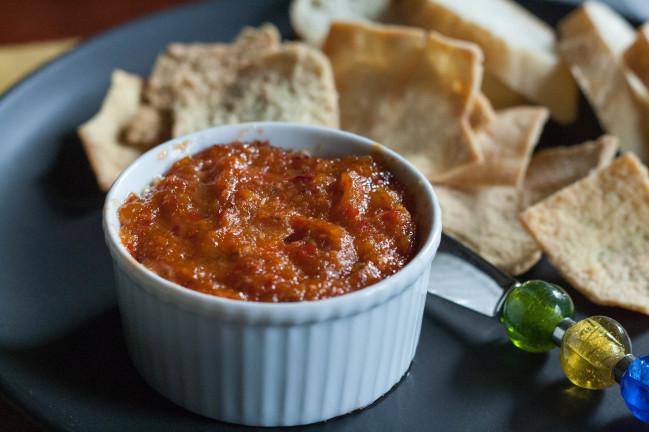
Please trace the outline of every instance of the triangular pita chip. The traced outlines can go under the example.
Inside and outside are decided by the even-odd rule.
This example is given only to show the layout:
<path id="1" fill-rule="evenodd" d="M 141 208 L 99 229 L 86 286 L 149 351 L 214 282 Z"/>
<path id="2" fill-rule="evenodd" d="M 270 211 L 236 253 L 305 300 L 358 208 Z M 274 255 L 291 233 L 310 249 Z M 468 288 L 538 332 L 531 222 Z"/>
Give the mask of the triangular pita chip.
<path id="1" fill-rule="evenodd" d="M 520 106 L 497 111 L 494 118 L 487 124 L 475 131 L 475 142 L 482 155 L 482 160 L 454 171 L 450 176 L 444 179 L 443 183 L 463 186 L 481 186 L 500 185 L 515 186 L 519 185 L 523 178 L 533 150 L 537 143 L 549 114 L 547 108 L 531 106 Z"/>
<path id="2" fill-rule="evenodd" d="M 534 154 L 528 166 L 523 186 L 524 207 L 528 207 L 542 200 L 563 188 L 586 176 L 592 172 L 609 164 L 614 158 L 618 148 L 618 141 L 615 136 L 605 135 L 596 140 L 565 147 L 555 147 L 544 149 Z"/>
<path id="3" fill-rule="evenodd" d="M 532 238 L 523 228 L 518 220 L 518 215 L 522 208 L 519 189 L 515 187 L 488 187 L 460 188 L 435 184 L 434 189 L 439 200 L 443 216 L 443 230 L 505 272 L 515 275 L 523 273 L 532 267 L 541 258 L 541 252 Z"/>
<path id="4" fill-rule="evenodd" d="M 478 92 L 473 102 L 473 105 L 470 110 L 469 121 L 470 129 L 475 131 L 484 127 L 490 123 L 495 117 L 495 112 L 489 99 L 483 92 Z"/>
<path id="5" fill-rule="evenodd" d="M 95 173 L 99 187 L 103 191 L 107 191 L 121 172 L 141 154 L 142 150 L 128 146 L 123 139 L 124 130 L 136 113 L 139 106 L 142 87 L 142 79 L 138 76 L 116 69 L 112 74 L 110 87 L 98 113 L 78 128 L 78 132 L 91 165 Z"/>
<path id="6" fill-rule="evenodd" d="M 461 187 L 438 184 L 434 186 L 443 214 L 443 229 L 467 246 L 480 254 L 499 268 L 511 274 L 519 274 L 528 270 L 540 259 L 541 251 L 533 239 L 523 228 L 518 219 L 518 215 L 532 201 L 551 194 L 610 162 L 617 148 L 617 140 L 609 136 L 604 136 L 595 141 L 564 148 L 553 148 L 541 151 L 533 156 L 527 168 L 523 184 L 518 187 L 496 186 L 474 187 Z"/>
<path id="7" fill-rule="evenodd" d="M 649 314 L 649 227 L 649 173 L 634 154 L 627 153 L 606 167 L 563 189 L 521 213 L 520 220 L 537 242 L 564 279 L 594 302 L 605 305 L 615 305 Z"/>
<path id="8" fill-rule="evenodd" d="M 646 87 L 649 88 L 649 23 L 645 23 L 637 30 L 636 39 L 623 53 L 623 57 L 625 64 Z"/>

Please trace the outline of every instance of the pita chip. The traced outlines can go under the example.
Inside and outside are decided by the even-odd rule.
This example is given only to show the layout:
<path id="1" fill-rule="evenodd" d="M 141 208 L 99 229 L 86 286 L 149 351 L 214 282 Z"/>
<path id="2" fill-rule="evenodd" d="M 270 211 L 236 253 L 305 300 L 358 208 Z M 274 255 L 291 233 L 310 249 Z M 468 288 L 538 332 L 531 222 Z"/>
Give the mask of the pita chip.
<path id="1" fill-rule="evenodd" d="M 436 31 L 447 36 L 476 43 L 484 51 L 484 68 L 514 94 L 522 95 L 534 103 L 548 107 L 554 119 L 561 123 L 570 123 L 577 118 L 578 93 L 574 78 L 556 50 L 556 36 L 553 28 L 513 0 L 401 0 L 395 3 L 395 19 L 400 23 Z"/>
<path id="2" fill-rule="evenodd" d="M 486 186 L 501 185 L 516 186 L 521 183 L 526 171 L 532 153 L 537 143 L 550 112 L 545 107 L 525 106 L 519 106 L 496 111 L 494 118 L 489 122 L 475 131 L 475 141 L 482 156 L 482 160 L 454 171 L 443 183 L 464 186 Z"/>
<path id="3" fill-rule="evenodd" d="M 626 65 L 635 75 L 642 82 L 645 87 L 649 88 L 649 23 L 645 23 L 637 30 L 636 39 L 623 53 L 623 58 Z"/>
<path id="4" fill-rule="evenodd" d="M 441 180 L 456 168 L 477 161 L 480 156 L 471 139 L 470 114 L 479 91 L 482 72 L 482 56 L 478 46 L 418 29 L 369 23 L 333 22 L 323 50 L 331 61 L 339 96 L 341 128 L 370 138 L 398 152 L 413 163 L 432 181 Z"/>
<path id="5" fill-rule="evenodd" d="M 565 147 L 555 147 L 542 150 L 534 154 L 528 167 L 523 186 L 523 193 L 524 207 L 528 207 L 544 199 L 559 190 L 586 176 L 592 172 L 607 165 L 613 160 L 618 149 L 618 140 L 615 136 L 605 135 L 596 140 Z"/>
<path id="6" fill-rule="evenodd" d="M 649 93 L 625 67 L 622 57 L 625 50 L 633 43 L 636 33 L 634 28 L 621 16 L 607 5 L 594 1 L 587 1 L 559 22 L 558 27 L 560 35 L 558 47 L 563 57 L 567 62 L 578 84 L 593 108 L 603 130 L 619 138 L 621 150 L 633 152 L 645 161 L 649 161 L 649 122 L 645 121 L 649 113 Z"/>
<path id="7" fill-rule="evenodd" d="M 98 113 L 78 128 L 78 134 L 82 142 L 92 168 L 95 173 L 99 187 L 103 191 L 107 191 L 122 171 L 142 153 L 141 149 L 131 147 L 123 141 L 124 130 L 138 111 L 143 82 L 140 77 L 120 70 L 115 70 L 112 74 L 110 87 Z"/>
<path id="8" fill-rule="evenodd" d="M 470 111 L 469 120 L 470 129 L 474 130 L 480 129 L 489 124 L 495 117 L 495 112 L 489 98 L 483 93 L 479 92 L 474 99 L 472 107 Z"/>
<path id="9" fill-rule="evenodd" d="M 522 208 L 519 188 L 502 186 L 463 188 L 435 184 L 434 189 L 439 200 L 443 216 L 443 230 L 502 270 L 513 275 L 518 275 L 530 269 L 541 258 L 541 252 L 531 236 L 523 228 L 518 220 L 518 215 Z"/>
<path id="10" fill-rule="evenodd" d="M 621 307 L 649 314 L 649 223 L 649 175 L 645 167 L 633 153 L 627 153 L 605 167 L 561 190 L 524 211 L 520 216 L 521 222 L 533 237 L 565 280 L 595 303 Z"/>

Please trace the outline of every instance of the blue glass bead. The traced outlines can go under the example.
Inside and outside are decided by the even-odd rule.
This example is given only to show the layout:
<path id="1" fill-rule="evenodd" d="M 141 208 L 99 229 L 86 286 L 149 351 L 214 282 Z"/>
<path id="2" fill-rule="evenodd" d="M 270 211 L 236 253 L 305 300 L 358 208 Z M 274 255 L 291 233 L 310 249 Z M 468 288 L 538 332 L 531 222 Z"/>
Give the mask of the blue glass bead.
<path id="1" fill-rule="evenodd" d="M 621 394 L 630 411 L 639 419 L 645 422 L 649 422 L 649 354 L 633 360 L 624 374 L 620 383 Z"/>

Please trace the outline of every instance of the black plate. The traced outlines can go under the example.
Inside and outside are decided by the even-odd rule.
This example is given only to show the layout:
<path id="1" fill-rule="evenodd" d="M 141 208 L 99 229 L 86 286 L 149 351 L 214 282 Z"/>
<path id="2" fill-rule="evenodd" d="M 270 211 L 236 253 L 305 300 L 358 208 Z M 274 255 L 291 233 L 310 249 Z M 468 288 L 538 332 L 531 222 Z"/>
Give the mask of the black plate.
<path id="1" fill-rule="evenodd" d="M 108 87 L 110 72 L 116 68 L 147 75 L 158 53 L 171 41 L 230 41 L 244 24 L 259 25 L 266 21 L 274 22 L 288 39 L 292 36 L 287 13 L 288 1 L 223 0 L 218 2 L 197 4 L 146 18 L 107 33 L 88 42 L 25 79 L 0 100 L 0 303 L 0 388 L 3 394 L 42 426 L 62 430 L 244 430 L 248 428 L 212 421 L 178 408 L 146 385 L 132 366 L 125 349 L 115 297 L 112 265 L 101 230 L 101 210 L 104 197 L 98 190 L 74 129 L 97 111 Z M 562 374 L 556 349 L 548 354 L 528 354 L 512 347 L 499 323 L 435 298 L 428 298 L 419 349 L 407 377 L 386 396 L 364 410 L 323 423 L 295 429 L 316 431 L 487 430 L 634 430 L 645 426 L 629 414 L 616 387 L 597 392 L 574 388 Z M 636 355 L 649 351 L 649 317 L 637 313 L 594 305 L 571 289 L 579 318 L 596 314 L 610 315 L 626 327 L 634 341 Z M 596 137 L 601 131 L 587 108 L 576 126 L 562 127 L 550 123 L 543 134 L 541 146 L 572 143 Z M 552 24 L 571 10 L 565 5 L 528 0 L 522 3 Z M 523 277 L 562 281 L 544 260 Z"/>

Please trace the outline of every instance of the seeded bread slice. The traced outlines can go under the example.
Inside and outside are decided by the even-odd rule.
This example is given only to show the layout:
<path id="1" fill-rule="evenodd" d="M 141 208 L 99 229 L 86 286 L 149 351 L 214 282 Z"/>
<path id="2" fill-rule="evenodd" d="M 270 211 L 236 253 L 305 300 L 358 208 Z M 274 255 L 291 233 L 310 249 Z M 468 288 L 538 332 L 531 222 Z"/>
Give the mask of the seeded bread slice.
<path id="1" fill-rule="evenodd" d="M 508 87 L 527 98 L 531 101 L 548 107 L 553 118 L 562 123 L 572 122 L 577 116 L 577 88 L 568 68 L 556 51 L 556 38 L 553 28 L 513 1 L 508 0 L 401 0 L 395 3 L 395 12 L 398 22 L 437 31 L 448 36 L 473 42 L 479 45 L 484 52 L 485 69 Z"/>
<path id="2" fill-rule="evenodd" d="M 565 280 L 591 300 L 599 304 L 619 306 L 649 314 L 649 217 L 649 173 L 636 156 L 628 152 L 606 167 L 563 189 L 526 210 L 520 216 L 521 223 L 533 237 Z"/>
<path id="3" fill-rule="evenodd" d="M 190 103 L 209 94 L 213 91 L 218 91 L 236 80 L 239 68 L 256 61 L 264 55 L 277 51 L 281 44 L 281 36 L 276 27 L 271 24 L 265 24 L 258 28 L 244 27 L 232 43 L 192 43 L 188 44 L 174 43 L 168 46 L 165 52 L 158 57 L 144 92 L 144 99 L 157 108 L 172 109 L 179 99 L 184 103 Z"/>
<path id="4" fill-rule="evenodd" d="M 179 136 L 208 126 L 254 121 L 283 121 L 317 125 L 333 128 L 339 128 L 338 98 L 330 63 L 327 57 L 318 50 L 299 42 L 285 44 L 275 52 L 267 54 L 258 60 L 240 68 L 235 82 L 223 89 L 218 99 L 213 98 L 184 106 L 179 105 L 175 107 L 174 135 Z"/>
<path id="5" fill-rule="evenodd" d="M 130 144 L 138 147 L 147 148 L 165 141 L 183 132 L 191 132 L 211 126 L 207 111 L 199 109 L 201 104 L 218 106 L 223 90 L 235 82 L 240 68 L 257 61 L 264 55 L 278 50 L 281 43 L 281 37 L 276 27 L 270 24 L 265 24 L 258 28 L 244 27 L 232 43 L 191 43 L 187 44 L 175 43 L 169 45 L 164 52 L 159 55 L 144 88 L 142 104 L 126 132 L 126 139 Z M 193 121 L 197 129 L 189 130 L 183 127 L 176 131 L 174 110 L 191 111 L 195 117 Z"/>

